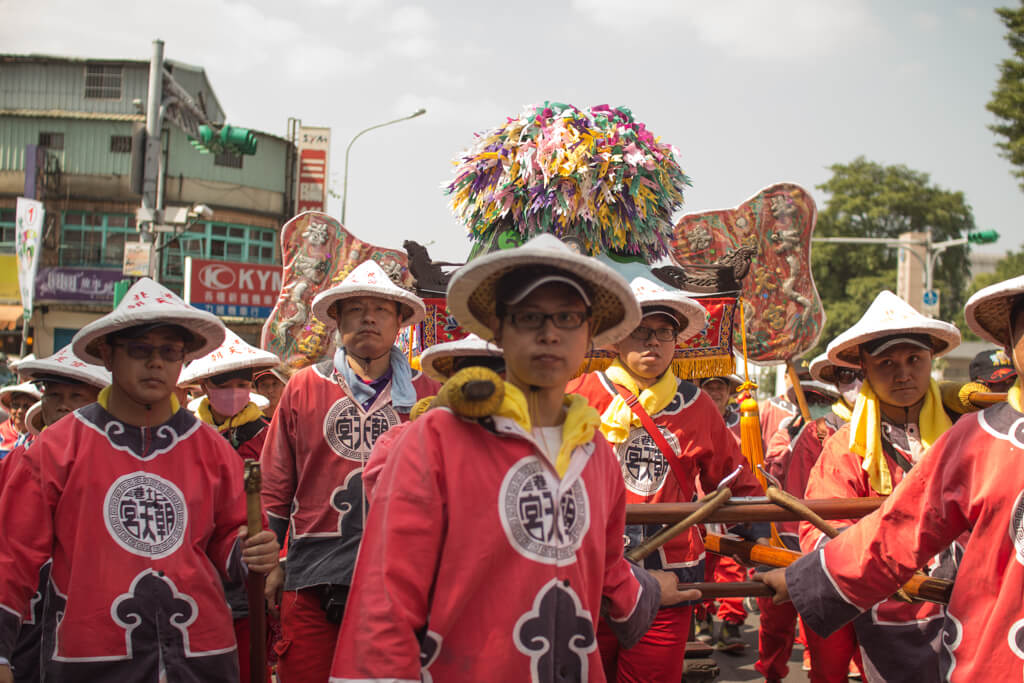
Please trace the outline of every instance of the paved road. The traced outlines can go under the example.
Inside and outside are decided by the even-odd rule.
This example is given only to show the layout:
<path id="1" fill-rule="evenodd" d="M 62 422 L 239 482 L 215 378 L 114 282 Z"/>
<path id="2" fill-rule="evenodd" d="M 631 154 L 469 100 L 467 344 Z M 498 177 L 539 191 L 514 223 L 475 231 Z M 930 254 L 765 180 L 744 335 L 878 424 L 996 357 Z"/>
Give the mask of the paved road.
<path id="1" fill-rule="evenodd" d="M 721 670 L 721 674 L 715 683 L 736 683 L 759 682 L 764 681 L 764 677 L 753 668 L 757 658 L 757 639 L 759 619 L 757 614 L 750 614 L 742 630 L 742 636 L 747 645 L 745 651 L 739 654 L 726 654 L 717 652 L 713 655 Z M 789 673 L 784 680 L 788 683 L 807 683 L 809 679 L 806 672 L 801 670 L 802 646 L 796 645 L 790 658 Z"/>

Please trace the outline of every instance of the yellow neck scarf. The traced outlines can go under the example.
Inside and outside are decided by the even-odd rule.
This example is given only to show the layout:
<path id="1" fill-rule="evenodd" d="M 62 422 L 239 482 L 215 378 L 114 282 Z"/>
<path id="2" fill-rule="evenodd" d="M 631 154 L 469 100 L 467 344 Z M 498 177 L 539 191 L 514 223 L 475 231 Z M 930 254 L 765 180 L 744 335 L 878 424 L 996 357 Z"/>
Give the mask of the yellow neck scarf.
<path id="1" fill-rule="evenodd" d="M 664 409 L 674 397 L 677 389 L 677 380 L 670 367 L 658 380 L 655 384 L 641 392 L 634 379 L 617 358 L 606 371 L 606 375 L 616 384 L 624 387 L 635 396 L 639 396 L 639 403 L 651 417 Z M 640 418 L 636 416 L 621 395 L 617 394 L 601 416 L 601 431 L 609 442 L 613 444 L 622 443 L 627 438 L 632 427 L 642 425 Z"/>
<path id="2" fill-rule="evenodd" d="M 878 398 L 869 382 L 865 380 L 862 385 L 852 414 L 849 445 L 850 450 L 863 458 L 862 469 L 868 473 L 871 487 L 880 495 L 889 495 L 892 491 L 892 483 L 890 471 L 886 463 L 881 438 L 881 428 L 882 414 Z M 940 391 L 936 380 L 931 380 L 918 420 L 923 446 L 928 448 L 947 430 L 953 425 L 943 409 Z"/>
<path id="3" fill-rule="evenodd" d="M 247 403 L 243 410 L 227 419 L 224 423 L 217 425 L 212 414 L 208 397 L 204 397 L 201 401 L 196 411 L 197 416 L 201 421 L 214 427 L 220 432 L 224 432 L 232 428 L 247 424 L 259 419 L 263 416 L 262 410 L 252 402 Z"/>
<path id="4" fill-rule="evenodd" d="M 597 411 L 589 405 L 582 396 L 572 394 L 564 396 L 563 405 L 568 409 L 562 428 L 562 440 L 555 463 L 555 469 L 560 477 L 564 476 L 568 468 L 572 452 L 575 448 L 591 441 L 600 421 Z M 514 420 L 525 432 L 531 432 L 532 427 L 526 395 L 517 387 L 506 381 L 503 401 L 495 415 Z"/>
<path id="5" fill-rule="evenodd" d="M 841 400 L 834 403 L 831 407 L 832 412 L 846 422 L 850 421 L 852 416 L 852 412 L 848 406 Z"/>
<path id="6" fill-rule="evenodd" d="M 1011 407 L 1018 412 L 1024 413 L 1024 389 L 1022 389 L 1022 380 L 1019 374 L 1017 379 L 1013 386 L 1008 391 L 1007 400 Z"/>
<path id="7" fill-rule="evenodd" d="M 111 386 L 107 386 L 101 390 L 97 397 L 97 401 L 101 406 L 103 408 L 109 412 L 108 406 L 110 393 L 111 393 Z M 176 396 L 172 393 L 169 397 L 171 402 L 171 411 L 172 415 L 176 414 L 180 408 L 180 404 Z"/>

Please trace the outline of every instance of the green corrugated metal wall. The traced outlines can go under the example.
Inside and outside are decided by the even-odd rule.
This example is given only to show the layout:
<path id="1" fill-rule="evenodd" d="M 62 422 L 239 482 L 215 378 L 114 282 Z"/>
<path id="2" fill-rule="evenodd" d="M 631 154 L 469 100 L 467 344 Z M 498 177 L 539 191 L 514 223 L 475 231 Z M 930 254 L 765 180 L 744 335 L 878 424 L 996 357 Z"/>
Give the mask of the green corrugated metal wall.
<path id="1" fill-rule="evenodd" d="M 112 135 L 126 136 L 131 134 L 132 124 L 127 122 L 0 116 L 0 171 L 20 171 L 24 169 L 24 153 L 26 144 L 37 144 L 41 132 L 64 133 L 64 150 L 50 150 L 59 157 L 63 173 L 93 175 L 127 175 L 130 170 L 130 154 L 110 152 Z M 200 153 L 192 147 L 184 133 L 176 129 L 171 129 L 167 171 L 169 181 L 180 174 L 188 178 L 225 182 L 278 192 L 284 192 L 287 143 L 280 139 L 259 135 L 257 154 L 244 157 L 242 169 L 214 165 L 214 155 Z"/>

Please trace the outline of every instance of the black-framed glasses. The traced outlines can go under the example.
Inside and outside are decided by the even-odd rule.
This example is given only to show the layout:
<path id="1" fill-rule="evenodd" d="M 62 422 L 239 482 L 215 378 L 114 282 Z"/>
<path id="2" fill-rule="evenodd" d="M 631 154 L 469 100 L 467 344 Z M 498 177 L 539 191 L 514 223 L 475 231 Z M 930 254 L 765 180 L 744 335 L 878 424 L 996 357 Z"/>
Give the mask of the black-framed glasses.
<path id="1" fill-rule="evenodd" d="M 508 317 L 514 327 L 523 330 L 540 330 L 549 319 L 556 328 L 566 330 L 577 329 L 583 325 L 589 317 L 589 313 L 584 311 L 561 311 L 548 314 L 535 311 L 519 311 L 509 313 Z"/>
<path id="2" fill-rule="evenodd" d="M 111 345 L 124 348 L 129 357 L 138 360 L 147 360 L 151 358 L 154 352 L 158 353 L 161 359 L 167 362 L 175 362 L 183 360 L 185 353 L 184 347 L 171 344 L 155 345 L 144 342 L 116 342 Z"/>
<path id="3" fill-rule="evenodd" d="M 851 368 L 842 368 L 837 368 L 835 372 L 837 384 L 850 384 L 856 381 L 863 379 L 863 374 L 861 371 Z"/>
<path id="4" fill-rule="evenodd" d="M 652 328 L 645 326 L 638 326 L 629 335 L 632 339 L 645 342 L 649 340 L 652 335 L 659 341 L 664 342 L 672 341 L 676 338 L 678 331 L 671 327 L 665 328 Z"/>

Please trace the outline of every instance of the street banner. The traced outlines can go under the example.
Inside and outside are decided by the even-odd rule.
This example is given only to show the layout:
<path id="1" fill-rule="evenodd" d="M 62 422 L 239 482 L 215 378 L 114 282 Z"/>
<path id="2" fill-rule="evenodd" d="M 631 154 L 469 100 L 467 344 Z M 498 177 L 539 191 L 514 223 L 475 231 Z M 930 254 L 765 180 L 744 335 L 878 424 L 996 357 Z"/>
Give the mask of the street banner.
<path id="1" fill-rule="evenodd" d="M 42 231 L 44 223 L 44 210 L 42 202 L 18 196 L 16 206 L 16 250 L 19 285 L 25 318 L 31 317 L 36 273 L 39 261 Z"/>

